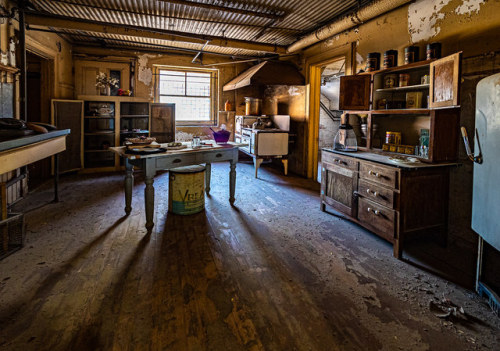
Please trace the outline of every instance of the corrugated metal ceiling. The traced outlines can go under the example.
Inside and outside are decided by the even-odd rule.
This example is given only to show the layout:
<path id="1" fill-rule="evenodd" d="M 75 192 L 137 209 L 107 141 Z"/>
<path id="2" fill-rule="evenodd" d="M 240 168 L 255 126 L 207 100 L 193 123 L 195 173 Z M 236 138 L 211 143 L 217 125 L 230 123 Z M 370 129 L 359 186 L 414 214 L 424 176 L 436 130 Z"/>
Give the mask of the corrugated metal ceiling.
<path id="1" fill-rule="evenodd" d="M 281 16 L 278 20 L 252 15 L 185 5 L 186 1 L 146 0 L 114 0 L 110 1 L 92 0 L 31 0 L 37 11 L 51 14 L 87 20 L 187 33 L 194 35 L 202 35 L 277 45 L 289 45 L 304 35 L 332 20 L 371 2 L 373 0 L 291 0 L 287 1 L 269 0 L 238 1 L 192 0 L 192 4 L 201 3 Z M 159 45 L 201 50 L 202 44 L 141 38 L 135 37 L 131 38 L 101 33 L 68 30 L 67 32 L 73 42 L 77 45 L 85 44 L 93 41 L 101 45 L 108 45 L 130 47 L 159 47 Z M 206 45 L 205 50 L 219 53 L 245 56 L 263 54 L 256 51 Z"/>

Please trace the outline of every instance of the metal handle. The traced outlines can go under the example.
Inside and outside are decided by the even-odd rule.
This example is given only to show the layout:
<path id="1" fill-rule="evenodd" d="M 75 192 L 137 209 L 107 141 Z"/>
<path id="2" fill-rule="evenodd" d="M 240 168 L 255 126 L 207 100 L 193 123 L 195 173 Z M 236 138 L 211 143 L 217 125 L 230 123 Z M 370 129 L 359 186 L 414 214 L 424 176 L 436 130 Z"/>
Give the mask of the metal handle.
<path id="1" fill-rule="evenodd" d="M 174 163 L 179 163 L 183 161 L 180 159 L 175 159 L 171 162 Z"/>
<path id="2" fill-rule="evenodd" d="M 217 159 L 218 158 L 223 156 L 221 155 L 223 154 L 220 153 L 216 154 Z"/>
<path id="3" fill-rule="evenodd" d="M 371 170 L 369 170 L 368 173 L 370 175 L 372 175 L 378 178 L 379 178 L 381 177 L 379 173 L 377 172 L 375 172 Z"/>
<path id="4" fill-rule="evenodd" d="M 370 195 L 374 195 L 372 196 L 377 197 L 379 195 L 378 192 L 374 191 L 371 191 L 369 188 L 365 191 Z"/>
<path id="5" fill-rule="evenodd" d="M 373 210 L 372 208 L 368 207 L 367 210 L 368 212 L 372 212 L 374 215 L 378 216 L 380 215 L 380 211 L 378 210 Z"/>
<path id="6" fill-rule="evenodd" d="M 477 162 L 475 163 L 481 164 L 483 161 L 481 149 L 479 142 L 479 137 L 477 129 L 475 131 L 477 144 L 479 149 L 479 153 L 476 157 L 471 150 L 467 134 L 466 128 L 462 126 L 461 131 L 467 155 L 472 162 Z"/>
<path id="7" fill-rule="evenodd" d="M 334 159 L 334 161 L 333 162 L 337 164 L 344 164 L 344 162 L 343 161 L 338 159 Z"/>

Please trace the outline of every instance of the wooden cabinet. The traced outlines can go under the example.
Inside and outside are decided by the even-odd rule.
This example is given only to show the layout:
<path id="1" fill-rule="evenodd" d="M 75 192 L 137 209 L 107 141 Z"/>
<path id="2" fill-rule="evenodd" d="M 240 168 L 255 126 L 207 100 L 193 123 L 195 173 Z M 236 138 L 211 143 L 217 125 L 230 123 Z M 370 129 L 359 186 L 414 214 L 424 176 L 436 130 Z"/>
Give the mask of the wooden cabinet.
<path id="1" fill-rule="evenodd" d="M 416 165 L 392 165 L 388 157 L 366 152 L 355 153 L 348 155 L 323 148 L 322 158 L 321 210 L 325 211 L 327 205 L 344 214 L 350 219 L 392 243 L 394 247 L 394 257 L 401 258 L 405 242 L 412 238 L 435 237 L 442 242 L 446 241 L 447 226 L 449 169 L 452 164 L 432 164 L 420 163 Z"/>
<path id="2" fill-rule="evenodd" d="M 356 160 L 327 152 L 322 152 L 322 177 L 321 188 L 322 210 L 325 211 L 325 205 L 331 206 L 340 212 L 349 216 L 354 216 L 355 207 L 354 194 L 357 183 L 358 162 Z"/>
<path id="3" fill-rule="evenodd" d="M 122 145 L 126 137 L 148 136 L 150 132 L 150 103 L 145 99 L 132 97 L 89 95 L 80 95 L 77 100 L 53 100 L 53 113 L 54 121 L 70 120 L 73 139 L 68 139 L 68 150 L 72 150 L 73 161 L 69 169 L 83 168 L 82 172 L 110 171 L 119 170 L 121 166 L 120 158 L 109 150 L 109 147 Z M 75 156 L 76 152 L 80 154 L 83 165 L 77 161 L 81 161 Z M 73 113 L 70 118 L 67 116 L 70 106 Z"/>
<path id="4" fill-rule="evenodd" d="M 351 76 L 341 77 L 340 92 L 340 109 L 345 111 L 358 137 L 358 145 L 362 150 L 386 154 L 411 154 L 426 162 L 444 162 L 456 160 L 459 134 L 459 104 L 460 68 L 461 52 L 441 59 L 430 61 L 423 61 L 393 68 Z M 387 144 L 385 136 L 388 131 L 401 133 L 401 147 Z M 363 135 L 359 126 L 363 122 L 367 123 L 366 135 Z M 429 134 L 428 141 L 422 144 L 422 135 Z"/>

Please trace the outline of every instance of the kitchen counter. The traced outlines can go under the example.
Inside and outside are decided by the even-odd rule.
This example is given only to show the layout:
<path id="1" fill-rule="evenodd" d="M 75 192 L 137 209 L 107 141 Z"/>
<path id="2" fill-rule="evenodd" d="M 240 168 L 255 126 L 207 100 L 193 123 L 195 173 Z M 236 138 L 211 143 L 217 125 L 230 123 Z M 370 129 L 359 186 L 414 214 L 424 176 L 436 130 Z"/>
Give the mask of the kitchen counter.
<path id="1" fill-rule="evenodd" d="M 390 158 L 398 155 L 385 155 L 363 151 L 351 152 L 344 152 L 336 150 L 329 148 L 324 148 L 321 150 L 328 152 L 365 160 L 382 164 L 399 168 L 408 170 L 417 169 L 429 168 L 448 167 L 455 167 L 461 165 L 458 163 L 426 163 L 421 161 L 413 163 L 405 163 L 392 161 Z M 410 157 L 412 155 L 407 155 Z"/>
<path id="2" fill-rule="evenodd" d="M 13 138 L 8 140 L 0 141 L 0 153 L 7 150 L 25 146 L 51 139 L 58 137 L 63 136 L 70 134 L 70 129 L 64 129 L 62 130 L 57 130 L 51 131 L 47 133 L 41 134 L 35 134 Z"/>

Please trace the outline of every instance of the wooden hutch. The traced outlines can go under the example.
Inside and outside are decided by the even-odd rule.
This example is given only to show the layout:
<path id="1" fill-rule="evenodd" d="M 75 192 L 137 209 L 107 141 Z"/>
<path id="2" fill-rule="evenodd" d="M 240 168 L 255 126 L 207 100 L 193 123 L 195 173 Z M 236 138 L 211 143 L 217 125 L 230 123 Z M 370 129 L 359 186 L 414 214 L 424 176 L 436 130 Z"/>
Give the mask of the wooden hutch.
<path id="1" fill-rule="evenodd" d="M 343 152 L 332 149 L 322 149 L 321 209 L 325 211 L 327 204 L 350 219 L 392 243 L 395 257 L 401 258 L 404 244 L 410 237 L 434 236 L 446 244 L 448 214 L 449 168 L 456 165 L 459 131 L 459 85 L 461 52 L 441 59 L 424 61 L 377 71 L 342 77 L 340 87 L 340 109 L 344 111 L 351 122 L 366 122 L 366 135 L 358 134 L 358 152 Z M 390 147 L 384 142 L 386 130 L 401 133 L 401 143 L 407 147 Z M 413 150 L 419 142 L 422 129 L 428 132 L 428 143 L 423 154 L 416 155 Z M 387 84 L 387 79 L 400 76 L 409 79 L 408 85 Z M 415 108 L 407 108 L 405 103 L 409 96 L 420 95 L 420 100 Z M 403 155 L 413 159 L 404 159 Z"/>

